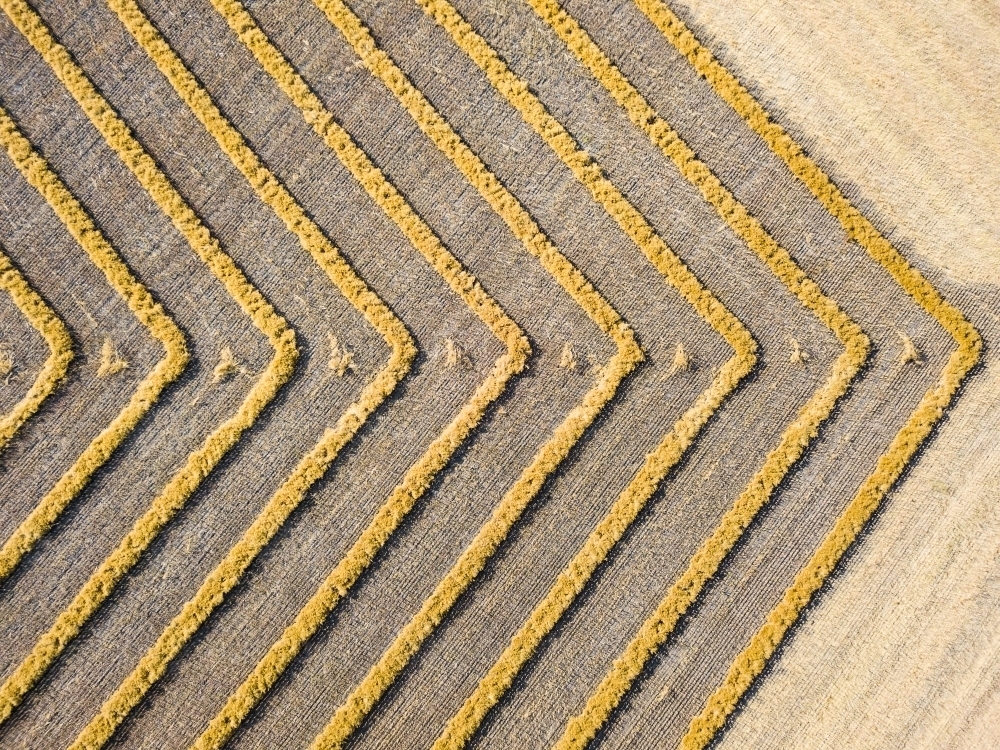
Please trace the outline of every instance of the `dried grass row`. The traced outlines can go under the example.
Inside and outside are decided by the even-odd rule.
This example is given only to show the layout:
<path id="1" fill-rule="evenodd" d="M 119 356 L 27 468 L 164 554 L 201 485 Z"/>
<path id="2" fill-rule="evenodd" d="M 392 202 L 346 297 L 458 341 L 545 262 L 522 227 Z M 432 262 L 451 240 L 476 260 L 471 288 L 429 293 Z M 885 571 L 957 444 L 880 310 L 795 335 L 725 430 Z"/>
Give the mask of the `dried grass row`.
<path id="1" fill-rule="evenodd" d="M 149 292 L 134 276 L 60 178 L 34 149 L 5 110 L 0 107 L 0 140 L 12 161 L 29 183 L 39 192 L 89 257 L 155 340 L 164 347 L 165 355 L 141 382 L 124 408 L 90 444 L 5 542 L 0 552 L 0 580 L 6 579 L 87 484 L 93 475 L 110 457 L 158 399 L 165 388 L 183 372 L 190 358 L 183 334 Z M 5 721 L 26 693 L 61 651 L 63 643 L 46 638 L 38 644 L 30 656 L 0 687 L 0 722 Z M 52 635 L 58 638 L 75 629 L 74 622 Z"/>
<path id="2" fill-rule="evenodd" d="M 863 365 L 870 347 L 868 337 L 797 265 L 786 250 L 779 245 L 639 93 L 571 16 L 552 0 L 528 0 L 536 12 L 660 150 L 701 193 L 738 237 L 756 254 L 807 309 L 816 314 L 846 348 L 834 364 L 826 381 L 809 399 L 719 525 L 696 553 L 686 570 L 594 692 L 582 714 L 574 718 L 561 744 L 567 747 L 585 745 L 606 720 L 654 652 L 663 644 L 742 534 L 807 447 Z M 450 720 L 435 748 L 462 748 L 525 663 L 635 517 L 637 499 L 641 508 L 653 491 L 644 466 L 526 622 L 459 712 Z M 555 126 L 543 121 L 539 132 L 554 132 Z M 540 102 L 533 111 L 522 111 L 527 120 L 541 110 Z M 620 527 L 618 535 L 609 535 L 608 528 Z M 443 7 L 446 0 L 436 0 L 434 6 Z"/>
<path id="3" fill-rule="evenodd" d="M 482 418 L 492 402 L 501 395 L 510 379 L 524 369 L 531 349 L 522 331 L 447 249 L 339 125 L 238 2 L 215 5 L 251 51 L 366 190 L 449 285 L 508 349 L 469 401 L 409 471 L 347 557 L 353 583 Z M 169 664 L 231 590 L 349 440 L 407 372 L 416 350 L 407 339 L 395 341 L 394 360 L 365 389 L 336 425 L 302 461 L 223 560 L 209 576 L 75 741 L 73 748 L 100 748 L 161 675 Z M 130 0 L 110 0 L 111 7 L 168 78 L 170 82 L 248 179 L 263 167 L 248 158 L 249 148 L 235 153 L 231 144 L 244 142 L 141 11 Z M 274 683 L 293 652 L 279 649 L 271 659 L 265 658 L 248 680 L 257 685 Z M 347 588 L 325 589 L 322 605 L 328 614 Z"/>
<path id="4" fill-rule="evenodd" d="M 463 49 L 483 68 L 495 86 L 525 117 L 593 196 L 627 233 L 662 274 L 707 321 L 732 345 L 736 353 L 655 452 L 648 457 L 639 483 L 615 505 L 621 512 L 601 527 L 584 559 L 578 560 L 570 575 L 561 577 L 562 603 L 572 598 L 592 572 L 596 561 L 622 533 L 671 467 L 677 463 L 704 423 L 755 364 L 755 342 L 742 324 L 704 288 L 677 257 L 666 246 L 641 215 L 604 176 L 600 168 L 575 143 L 566 132 L 500 61 L 482 39 L 474 35 L 449 5 L 437 19 Z M 314 742 L 314 748 L 339 747 L 354 730 L 408 660 L 502 541 L 490 528 L 496 524 L 496 516 L 480 532 L 399 637 Z M 480 690 L 484 699 L 479 706 L 499 698 L 517 668 L 499 675 Z M 348 37 L 351 21 L 340 2 L 329 2 L 323 8 Z M 515 653 L 526 660 L 542 636 L 537 630 L 530 644 L 522 641 L 514 645 Z"/>
<path id="5" fill-rule="evenodd" d="M 275 354 L 234 415 L 219 425 L 187 459 L 138 521 L 92 575 L 28 655 L 0 687 L 0 721 L 4 721 L 79 632 L 195 490 L 264 410 L 293 372 L 298 354 L 294 332 L 244 275 L 145 150 L 62 45 L 58 43 L 37 13 L 23 0 L 0 0 L 0 6 L 72 95 L 92 123 L 256 327 L 271 343 Z M 156 400 L 165 385 L 176 378 L 187 364 L 188 354 L 180 331 L 141 285 L 132 282 L 120 260 L 109 276 L 140 320 L 164 346 L 168 354 L 143 381 L 124 411 L 91 445 L 19 530 L 29 544 L 20 546 L 19 559 L 48 527 Z M 19 142 L 8 117 L 2 131 L 15 148 L 7 147 L 29 181 L 40 190 L 84 248 L 105 259 L 118 259 L 65 187 L 22 137 Z"/>
<path id="6" fill-rule="evenodd" d="M 342 2 L 320 2 L 319 6 L 347 39 L 368 69 L 385 84 L 422 129 L 488 202 L 526 248 L 615 343 L 618 352 L 600 369 L 596 384 L 538 452 L 458 562 L 334 717 L 331 732 L 340 737 L 350 736 L 465 589 L 470 585 L 547 479 L 566 456 L 643 355 L 630 328 L 575 267 L 554 246 L 514 196 L 498 180 L 383 51 L 377 48 L 368 30 Z M 257 668 L 261 670 L 269 659 L 282 670 L 324 620 L 329 610 L 326 603 L 344 594 L 357 575 L 355 558 L 350 554 L 340 563 Z M 220 747 L 277 677 L 269 674 L 267 681 L 248 681 L 234 694 L 195 745 L 200 748 Z M 356 544 L 354 550 L 362 559 L 381 544 L 378 531 L 398 523 L 388 506 L 383 506 L 383 513 Z M 325 746 L 341 742 L 329 732 L 315 744 Z"/>
<path id="7" fill-rule="evenodd" d="M 709 293 L 693 287 L 690 276 L 679 278 L 665 262 L 672 255 L 642 218 L 601 174 L 600 169 L 575 143 L 562 125 L 552 117 L 523 80 L 517 78 L 446 0 L 417 0 L 483 70 L 491 82 L 604 205 L 666 277 L 679 287 L 687 300 L 723 334 L 738 354 L 723 367 L 715 381 L 660 443 L 535 609 L 435 743 L 437 750 L 463 747 L 555 625 L 694 439 L 696 433 L 754 364 L 754 343 L 745 330 L 736 336 L 726 317 L 704 303 Z M 728 223 L 771 267 L 811 310 L 818 313 L 848 343 L 849 351 L 839 360 L 826 387 L 820 389 L 771 458 L 752 496 L 742 498 L 744 506 L 759 507 L 787 470 L 858 371 L 867 350 L 867 340 L 857 327 L 815 287 L 747 212 L 687 150 L 679 160 L 676 151 L 670 155 L 687 178 L 693 181 Z M 576 23 L 563 14 L 561 27 L 552 24 L 553 7 L 536 3 L 535 8 L 607 87 L 632 88 L 619 74 L 617 79 L 598 73 L 617 72 Z M 662 132 L 664 124 L 651 110 L 637 111 L 637 102 L 630 101 L 629 114 L 640 126 L 652 125 Z M 712 550 L 718 558 L 732 545 L 727 536 L 728 546 L 719 544 Z M 748 523 L 745 512 L 730 525 Z"/>
<path id="8" fill-rule="evenodd" d="M 0 288 L 7 292 L 33 328 L 42 336 L 49 348 L 49 354 L 28 391 L 9 413 L 0 416 L 0 452 L 4 448 L 26 421 L 32 417 L 63 380 L 74 357 L 73 342 L 64 323 L 41 296 L 33 289 L 0 246 Z"/>
<path id="9" fill-rule="evenodd" d="M 952 336 L 958 347 L 949 358 L 937 383 L 929 390 L 888 447 L 832 529 L 762 626 L 731 666 L 722 685 L 709 698 L 701 714 L 694 719 L 680 746 L 686 750 L 701 750 L 711 742 L 752 682 L 759 676 L 787 632 L 853 542 L 943 414 L 966 376 L 978 361 L 982 345 L 980 334 L 878 231 L 847 199 L 814 161 L 807 156 L 789 134 L 769 116 L 743 85 L 700 43 L 682 21 L 660 0 L 636 0 L 637 5 L 708 83 L 736 111 L 841 224 L 850 239 L 856 242 L 890 273 L 900 286 Z"/>

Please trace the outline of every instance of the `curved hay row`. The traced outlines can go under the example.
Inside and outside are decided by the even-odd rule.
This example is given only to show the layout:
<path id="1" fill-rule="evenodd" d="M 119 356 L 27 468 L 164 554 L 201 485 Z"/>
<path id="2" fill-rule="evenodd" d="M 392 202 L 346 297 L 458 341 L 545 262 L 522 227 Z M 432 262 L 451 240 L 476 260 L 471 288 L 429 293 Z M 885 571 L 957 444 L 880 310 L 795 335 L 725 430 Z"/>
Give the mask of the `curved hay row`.
<path id="1" fill-rule="evenodd" d="M 950 305 L 919 272 L 910 265 L 857 209 L 852 205 L 814 161 L 809 158 L 729 71 L 725 69 L 661 0 L 636 0 L 639 7 L 714 89 L 734 109 L 842 225 L 849 238 L 864 248 L 871 257 L 886 269 L 903 289 L 951 335 L 959 346 L 948 361 L 937 384 L 927 392 L 836 523 L 761 628 L 735 660 L 721 686 L 709 698 L 701 714 L 694 719 L 680 746 L 686 750 L 701 750 L 711 742 L 750 685 L 761 672 L 787 632 L 863 528 L 950 403 L 966 374 L 977 364 L 982 344 L 979 334 L 957 309 Z"/>
<path id="2" fill-rule="evenodd" d="M 532 7 L 660 150 L 701 193 L 727 224 L 797 298 L 831 330 L 845 347 L 824 384 L 812 395 L 715 530 L 694 555 L 688 567 L 590 697 L 583 712 L 574 718 L 557 747 L 582 747 L 597 733 L 652 655 L 662 645 L 757 514 L 805 450 L 863 365 L 870 346 L 867 336 L 805 273 L 731 194 L 611 62 L 575 20 L 551 0 L 528 0 Z M 473 693 L 449 723 L 434 747 L 438 750 L 463 747 L 545 636 L 552 628 L 620 536 L 609 537 L 607 526 L 635 520 L 628 498 L 641 490 L 649 479 L 640 472 L 594 532 Z M 541 134 L 551 134 L 561 128 L 538 103 L 521 110 Z M 434 5 L 445 15 L 444 0 L 437 0 Z M 520 100 L 535 99 L 525 91 L 517 96 Z"/>
<path id="3" fill-rule="evenodd" d="M 108 597 L 164 527 L 266 407 L 293 372 L 298 353 L 293 332 L 226 253 L 75 62 L 64 47 L 58 44 L 35 11 L 22 0 L 0 0 L 0 5 L 22 33 L 45 60 L 107 142 L 252 321 L 270 342 L 276 353 L 235 414 L 221 423 L 186 461 L 111 554 L 101 564 L 21 664 L 0 687 L 0 723 L 6 719 Z M 159 364 L 130 402 L 129 423 L 120 422 L 120 432 L 101 435 L 87 450 L 93 452 L 89 462 L 78 461 L 67 476 L 66 492 L 45 508 L 49 516 L 35 525 L 33 539 L 40 535 L 110 453 L 108 446 L 117 445 L 160 394 L 150 378 L 169 374 L 171 380 L 177 376 L 188 359 L 181 334 L 149 296 L 129 288 L 126 298 L 146 315 L 168 347 L 168 357 Z M 27 175 L 54 192 L 57 179 L 40 158 L 28 149 L 22 158 L 35 159 Z M 87 219 L 63 186 L 59 209 L 78 211 L 77 224 Z M 99 243 L 91 223 L 78 239 Z"/>
<path id="4" fill-rule="evenodd" d="M 341 128 L 238 3 L 215 4 L 262 63 L 373 198 L 456 293 L 475 312 L 507 348 L 488 377 L 392 493 L 352 553 L 350 587 L 405 516 L 480 421 L 491 403 L 502 394 L 511 377 L 523 370 L 531 349 L 522 331 L 453 256 Z M 367 418 L 379 406 L 408 371 L 416 350 L 408 337 L 394 340 L 391 326 L 382 332 L 394 347 L 389 365 L 362 392 L 358 399 L 301 462 L 222 561 L 208 577 L 74 742 L 73 749 L 102 747 L 239 580 Z M 130 0 L 110 0 L 110 6 L 237 166 L 253 183 L 265 168 L 146 17 Z M 261 663 L 250 678 L 261 695 L 274 682 L 297 652 L 282 651 Z M 323 617 L 332 610 L 347 588 L 325 590 Z M 318 627 L 322 617 L 301 624 L 306 629 Z M 350 299 L 359 309 L 364 300 Z"/>
<path id="5" fill-rule="evenodd" d="M 1 246 L 0 249 L 0 288 L 10 294 L 15 304 L 48 345 L 50 353 L 28 391 L 8 414 L 0 416 L 0 452 L 28 419 L 34 415 L 63 379 L 74 356 L 72 339 L 64 323 L 11 262 Z"/>
<path id="6" fill-rule="evenodd" d="M 560 578 L 555 596 L 537 615 L 534 626 L 509 648 L 509 661 L 478 688 L 471 719 L 461 720 L 465 739 L 508 686 L 518 670 L 600 562 L 655 491 L 659 483 L 690 446 L 703 425 L 755 364 L 756 344 L 744 326 L 710 294 L 653 231 L 641 215 L 604 176 L 601 170 L 569 137 L 494 54 L 449 5 L 421 3 L 487 74 L 493 84 L 523 115 L 650 260 L 691 305 L 733 348 L 736 353 L 646 461 L 637 481 L 619 497 L 607 522 L 602 523 L 582 554 Z M 380 662 L 337 713 L 314 743 L 315 748 L 339 747 L 360 723 L 367 711 L 405 664 L 404 648 L 416 649 L 404 640 L 415 630 L 427 636 L 451 605 L 441 606 L 436 600 L 446 589 L 464 590 L 495 550 L 489 523 L 480 533 Z M 342 31 L 351 21 L 340 0 L 324 4 L 324 9 Z M 423 615 L 436 607 L 436 620 Z"/>
<path id="7" fill-rule="evenodd" d="M 615 343 L 618 351 L 601 370 L 596 384 L 538 452 L 453 569 L 372 669 L 335 718 L 339 732 L 346 736 L 353 732 L 495 551 L 531 501 L 614 393 L 625 376 L 643 359 L 629 327 L 583 276 L 552 244 L 514 196 L 493 175 L 385 53 L 378 49 L 362 22 L 340 2 L 320 5 L 369 69 L 388 87 L 424 132 L 455 165 L 501 217 L 526 248 Z M 238 689 L 194 745 L 198 748 L 217 748 L 222 746 L 327 616 L 329 603 L 341 597 L 357 576 L 364 549 L 380 547 L 379 531 L 399 524 L 388 502 L 380 514 L 300 613 L 247 681 Z M 245 18 L 237 20 L 236 29 L 245 28 Z M 219 3 L 221 9 L 234 7 L 227 3 Z"/>

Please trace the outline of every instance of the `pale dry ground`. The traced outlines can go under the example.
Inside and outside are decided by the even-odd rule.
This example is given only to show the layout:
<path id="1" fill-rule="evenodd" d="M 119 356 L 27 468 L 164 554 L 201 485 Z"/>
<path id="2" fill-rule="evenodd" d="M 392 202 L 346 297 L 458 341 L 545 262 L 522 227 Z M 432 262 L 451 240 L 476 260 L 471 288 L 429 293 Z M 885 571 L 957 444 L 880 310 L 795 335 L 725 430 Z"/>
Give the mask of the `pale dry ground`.
<path id="1" fill-rule="evenodd" d="M 1000 748 L 1000 511 L 995 503 L 1000 482 L 1000 452 L 994 435 L 1000 420 L 1000 366 L 988 351 L 985 370 L 974 379 L 908 480 L 894 493 L 875 526 L 784 651 L 775 669 L 733 723 L 719 747 L 844 748 Z M 700 0 L 689 8 L 688 18 L 712 36 L 706 39 L 797 135 L 812 154 L 849 181 L 897 231 L 892 238 L 964 282 L 996 284 L 1000 277 L 1000 166 L 1000 104 L 992 94 L 1000 81 L 1000 7 L 997 3 L 864 0 L 789 3 L 766 0 Z"/>
<path id="2" fill-rule="evenodd" d="M 686 16 L 711 36 L 713 49 L 727 51 L 725 59 L 753 84 L 764 105 L 780 110 L 802 144 L 839 176 L 855 182 L 863 195 L 912 245 L 912 249 L 961 279 L 1000 283 L 1000 210 L 1000 172 L 995 163 L 1000 149 L 1000 100 L 994 95 L 1000 86 L 1000 4 L 991 1 L 813 0 L 792 3 L 773 0 L 700 0 L 685 4 Z"/>

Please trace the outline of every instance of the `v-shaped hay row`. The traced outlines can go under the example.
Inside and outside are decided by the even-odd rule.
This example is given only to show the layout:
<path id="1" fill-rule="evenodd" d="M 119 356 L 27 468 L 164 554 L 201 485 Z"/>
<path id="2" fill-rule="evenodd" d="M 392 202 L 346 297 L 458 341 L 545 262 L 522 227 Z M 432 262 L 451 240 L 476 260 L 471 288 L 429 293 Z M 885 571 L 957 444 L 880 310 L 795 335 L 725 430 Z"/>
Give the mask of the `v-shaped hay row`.
<path id="1" fill-rule="evenodd" d="M 325 589 L 324 609 L 328 613 L 371 561 L 378 550 L 476 426 L 492 402 L 501 395 L 510 379 L 524 368 L 530 349 L 525 335 L 448 250 L 345 133 L 238 3 L 217 6 L 244 41 L 248 41 L 269 74 L 273 76 L 368 192 L 465 303 L 488 325 L 507 350 L 469 401 L 410 470 L 376 516 L 375 521 L 349 555 L 350 581 L 338 589 Z M 97 748 L 104 745 L 118 726 L 166 670 L 167 666 L 216 608 L 303 499 L 311 486 L 321 478 L 341 449 L 405 374 L 415 352 L 408 338 L 396 344 L 396 353 L 403 352 L 406 359 L 391 363 L 363 392 L 359 399 L 296 468 L 240 540 L 213 571 L 76 740 L 74 748 Z M 251 184 L 281 184 L 263 165 L 137 6 L 128 0 L 110 0 L 112 8 Z M 278 213 L 291 226 L 308 220 L 286 192 L 287 200 L 277 206 Z M 306 247 L 321 258 L 331 247 Z M 310 238 L 323 236 L 315 226 Z M 281 672 L 272 666 L 267 673 L 276 675 Z M 290 205 L 298 215 L 288 216 Z"/>
<path id="2" fill-rule="evenodd" d="M 234 415 L 222 422 L 191 455 L 112 553 L 101 564 L 28 655 L 0 687 L 0 722 L 5 720 L 79 632 L 205 478 L 261 414 L 293 372 L 297 356 L 295 334 L 234 263 L 123 122 L 25 0 L 0 0 L 0 6 L 59 78 L 93 124 L 141 184 L 274 349 L 275 354 Z M 188 359 L 181 333 L 141 286 L 128 288 L 124 294 L 138 316 L 165 345 L 168 356 L 156 366 L 114 424 L 99 437 L 57 485 L 58 495 L 51 493 L 21 528 L 27 542 L 18 549 L 26 551 L 54 520 L 154 402 L 166 384 L 177 377 Z M 48 197 L 54 209 L 74 219 L 69 229 L 78 235 L 78 240 L 104 250 L 84 213 L 43 161 L 25 143 L 19 146 L 26 176 Z"/>
<path id="3" fill-rule="evenodd" d="M 33 289 L 0 246 L 0 288 L 10 295 L 15 304 L 31 325 L 44 338 L 50 352 L 27 392 L 8 414 L 0 415 L 0 453 L 20 429 L 36 412 L 62 381 L 74 356 L 72 339 L 64 323 L 41 296 Z"/>
<path id="4" fill-rule="evenodd" d="M 736 707 L 738 701 L 762 671 L 791 626 L 855 539 L 947 408 L 967 373 L 977 364 L 982 338 L 970 323 L 932 287 L 847 199 L 832 181 L 736 79 L 661 0 L 636 0 L 638 6 L 691 65 L 770 147 L 845 229 L 845 233 L 890 273 L 901 287 L 953 337 L 958 347 L 948 361 L 937 384 L 929 390 L 889 446 L 836 523 L 761 628 L 733 663 L 722 685 L 710 696 L 702 713 L 694 719 L 680 746 L 688 750 L 700 750 L 708 745 Z"/>
<path id="5" fill-rule="evenodd" d="M 445 1 L 417 1 L 485 73 L 492 85 L 556 153 L 661 272 L 733 347 L 737 355 L 724 366 L 715 380 L 659 444 L 538 605 L 435 743 L 435 748 L 456 748 L 464 746 L 489 712 L 499 700 L 620 538 L 645 506 L 671 468 L 675 466 L 710 416 L 753 365 L 755 345 L 749 334 L 710 293 L 706 291 L 614 185 L 537 98 L 524 80 L 517 77 L 480 35 Z M 837 379 L 834 399 L 841 394 L 857 370 L 856 366 Z"/>
<path id="6" fill-rule="evenodd" d="M 382 81 L 430 138 L 489 203 L 527 249 L 616 344 L 618 351 L 599 373 L 597 383 L 539 451 L 495 511 L 491 520 L 473 542 L 472 553 L 464 556 L 380 660 L 341 713 L 348 734 L 358 726 L 373 705 L 476 575 L 553 471 L 616 391 L 619 384 L 643 357 L 628 326 L 574 266 L 552 244 L 515 197 L 509 193 L 382 50 L 378 49 L 362 22 L 345 7 L 320 6 L 347 39 L 368 69 Z M 220 747 L 277 679 L 304 644 L 326 618 L 329 608 L 354 580 L 367 547 L 378 540 L 381 529 L 397 523 L 385 505 L 386 518 L 377 518 L 302 610 L 197 741 L 196 748 Z M 236 19 L 236 30 L 245 28 L 245 19 Z M 229 3 L 219 3 L 221 10 L 235 7 Z"/>
<path id="7" fill-rule="evenodd" d="M 29 184 L 38 191 L 87 255 L 129 307 L 152 337 L 164 347 L 165 356 L 141 382 L 125 407 L 91 443 L 6 541 L 0 551 L 0 582 L 8 577 L 100 467 L 104 464 L 157 400 L 164 389 L 180 375 L 188 361 L 188 353 L 182 333 L 144 286 L 134 276 L 63 182 L 19 130 L 7 111 L 0 106 L 0 142 L 15 165 Z M 0 689 L 0 722 L 5 718 L 13 706 L 4 707 L 2 700 L 6 693 Z M 63 327 L 67 347 L 72 346 Z"/>
<path id="8" fill-rule="evenodd" d="M 671 467 L 675 465 L 714 411 L 755 364 L 755 344 L 743 325 L 710 294 L 659 238 L 644 219 L 558 125 L 543 110 L 533 109 L 534 125 L 578 179 L 636 243 L 658 270 L 737 352 L 645 463 L 639 480 L 617 502 L 612 516 L 589 542 L 587 560 L 576 565 L 560 578 L 560 603 L 565 603 L 569 594 L 580 589 L 614 542 L 631 522 Z M 502 541 L 511 522 L 502 516 L 503 503 L 495 516 L 483 528 L 418 613 L 337 713 L 313 745 L 318 748 L 338 747 L 359 726 L 365 715 L 469 584 Z M 403 76 L 382 51 L 376 50 L 367 31 L 341 1 L 318 3 L 354 46 L 372 50 L 370 68 L 381 67 L 390 87 Z M 504 79 L 504 70 L 492 77 L 489 63 L 499 60 L 481 39 L 459 21 L 452 26 L 442 23 L 458 44 L 484 68 L 494 85 L 518 108 L 526 101 L 513 96 L 526 94 L 526 86 Z M 546 608 L 530 635 L 511 647 L 522 664 L 558 617 L 552 606 Z M 485 702 L 494 701 L 509 685 L 516 668 L 498 675 L 480 690 Z M 408 93 L 405 89 L 396 94 L 402 102 Z M 432 108 L 424 99 L 421 112 Z"/>
<path id="9" fill-rule="evenodd" d="M 573 720 L 571 731 L 575 742 L 589 741 L 610 714 L 652 654 L 662 644 L 776 488 L 808 446 L 840 397 L 844 395 L 866 359 L 870 343 L 859 327 L 830 300 L 694 154 L 678 135 L 649 105 L 576 22 L 551 0 L 529 0 L 530 4 L 638 126 L 716 210 L 719 215 L 792 293 L 836 335 L 845 348 L 826 381 L 810 398 L 720 524 L 694 556 L 688 568 L 591 697 L 583 714 Z M 439 749 L 463 747 L 545 636 L 552 628 L 599 563 L 635 517 L 635 494 L 645 502 L 655 489 L 645 471 L 639 473 L 513 639 L 505 651 L 450 722 L 434 747 Z M 568 151 L 569 136 L 520 79 L 481 41 L 446 0 L 418 0 L 463 45 L 497 87 L 555 149 Z M 617 526 L 621 533 L 608 532 Z"/>

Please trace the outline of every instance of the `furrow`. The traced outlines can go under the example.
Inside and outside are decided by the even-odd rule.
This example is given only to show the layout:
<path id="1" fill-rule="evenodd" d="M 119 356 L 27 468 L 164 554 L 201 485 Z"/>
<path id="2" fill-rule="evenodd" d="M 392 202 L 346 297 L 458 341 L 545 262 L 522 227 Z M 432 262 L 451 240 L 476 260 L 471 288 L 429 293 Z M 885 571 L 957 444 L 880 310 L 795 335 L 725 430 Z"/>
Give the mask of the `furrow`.
<path id="1" fill-rule="evenodd" d="M 32 287 L 0 246 L 0 288 L 7 292 L 34 329 L 43 337 L 49 348 L 50 354 L 26 394 L 8 414 L 0 415 L 0 453 L 17 432 L 37 411 L 63 380 L 74 357 L 73 342 L 64 323 L 46 302 Z"/>
<path id="2" fill-rule="evenodd" d="M 937 383 L 928 391 L 883 454 L 826 537 L 762 626 L 732 664 L 723 683 L 709 698 L 701 714 L 694 719 L 680 746 L 686 750 L 701 750 L 711 742 L 778 647 L 784 637 L 869 520 L 952 401 L 966 375 L 978 361 L 982 345 L 980 334 L 878 231 L 848 200 L 834 183 L 736 79 L 661 0 L 635 0 L 640 9 L 713 88 L 717 94 L 732 107 L 844 228 L 847 235 L 889 272 L 899 285 L 952 336 L 957 346 L 945 366 Z"/>
<path id="3" fill-rule="evenodd" d="M 98 131 L 191 246 L 274 349 L 274 355 L 234 415 L 225 420 L 191 454 L 111 554 L 100 565 L 28 655 L 0 687 L 0 722 L 5 721 L 137 562 L 156 537 L 259 416 L 292 374 L 298 355 L 294 332 L 244 275 L 145 150 L 62 45 L 58 43 L 37 13 L 23 0 L 1 0 L 4 11 L 59 78 Z M 136 394 L 128 408 L 135 407 L 117 433 L 99 435 L 90 462 L 78 462 L 59 483 L 67 490 L 45 507 L 48 515 L 34 527 L 43 532 L 110 454 L 107 446 L 119 444 L 160 393 L 156 382 L 146 379 L 150 386 Z M 179 374 L 188 357 L 180 333 L 156 304 L 131 287 L 125 299 L 138 306 L 146 301 L 151 322 L 154 318 L 176 353 L 159 363 L 150 377 L 169 374 L 171 381 Z M 30 175 L 51 190 L 56 177 L 36 154 Z M 91 222 L 82 234 L 90 241 L 97 234 Z"/>
<path id="4" fill-rule="evenodd" d="M 329 114 L 301 78 L 273 46 L 239 2 L 217 3 L 216 7 L 329 146 L 426 259 L 507 348 L 487 378 L 387 500 L 369 531 L 373 544 L 363 550 L 364 563 L 356 567 L 358 576 L 480 421 L 491 403 L 501 395 L 510 379 L 523 370 L 531 350 L 521 330 L 454 257 Z M 389 365 L 363 391 L 359 399 L 303 459 L 239 541 L 206 580 L 71 746 L 75 749 L 102 747 L 233 587 L 336 458 L 337 454 L 407 373 L 416 351 L 407 333 L 400 339 L 386 308 L 380 330 L 395 350 Z M 250 179 L 264 169 L 240 136 L 141 11 L 128 0 L 110 0 L 111 7 L 242 172 Z M 333 591 L 333 599 L 323 602 L 328 613 L 342 595 Z M 308 248 L 313 254 L 331 252 L 330 248 Z M 350 299 L 360 309 L 365 300 Z"/>

